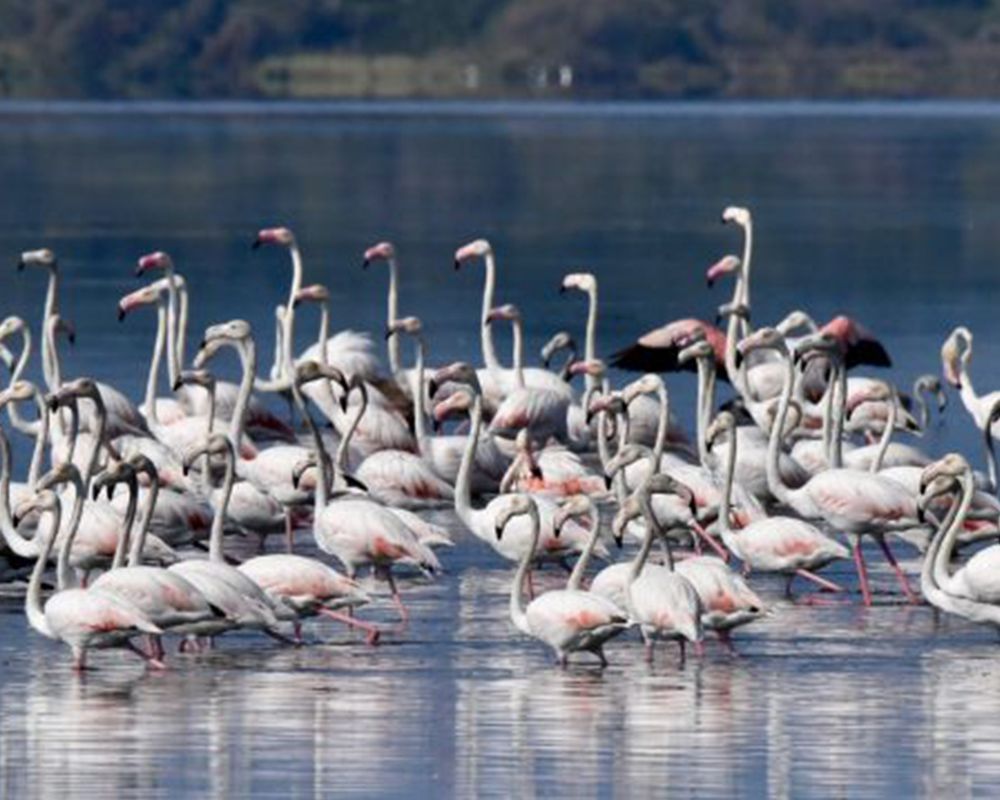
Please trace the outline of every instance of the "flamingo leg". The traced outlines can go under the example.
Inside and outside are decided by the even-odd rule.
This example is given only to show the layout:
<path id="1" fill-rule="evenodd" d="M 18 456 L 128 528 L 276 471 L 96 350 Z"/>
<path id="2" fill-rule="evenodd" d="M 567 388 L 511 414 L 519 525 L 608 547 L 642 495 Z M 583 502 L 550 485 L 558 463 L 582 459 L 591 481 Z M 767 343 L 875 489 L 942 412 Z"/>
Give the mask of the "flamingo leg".
<path id="1" fill-rule="evenodd" d="M 392 594 L 393 602 L 399 613 L 401 622 L 398 630 L 405 630 L 408 625 L 409 619 L 409 613 L 401 598 L 393 576 L 390 570 L 386 576 Z"/>
<path id="2" fill-rule="evenodd" d="M 640 631 L 644 642 L 645 654 L 645 659 L 648 664 L 652 664 L 653 660 L 653 651 L 654 645 L 652 640 L 645 631 Z"/>
<path id="3" fill-rule="evenodd" d="M 686 662 L 686 643 L 684 638 L 678 639 L 679 651 L 679 666 L 683 667 Z"/>
<path id="4" fill-rule="evenodd" d="M 87 669 L 86 664 L 86 650 L 82 648 L 73 648 L 73 654 L 74 658 L 73 665 L 73 669 L 75 673 L 79 674 L 83 672 Z"/>
<path id="5" fill-rule="evenodd" d="M 361 621 L 348 614 L 320 606 L 317 610 L 320 614 L 341 622 L 349 626 L 361 629 L 367 632 L 366 642 L 370 645 L 374 645 L 378 643 L 381 633 L 380 629 L 373 624 Z"/>
<path id="6" fill-rule="evenodd" d="M 166 669 L 166 663 L 151 655 L 146 653 L 138 647 L 130 640 L 126 640 L 125 644 L 125 648 L 139 655 L 142 659 L 146 661 L 148 665 L 156 669 Z"/>
<path id="7" fill-rule="evenodd" d="M 805 568 L 798 568 L 793 575 L 789 575 L 788 587 L 790 591 L 792 578 L 797 575 L 813 582 L 822 588 L 832 592 L 843 592 L 844 588 L 838 584 L 815 573 Z"/>
<path id="8" fill-rule="evenodd" d="M 856 535 L 852 544 L 853 553 L 855 564 L 858 573 L 864 606 L 872 606 L 872 599 L 865 562 L 861 547 L 861 536 Z"/>
<path id="9" fill-rule="evenodd" d="M 279 642 L 287 645 L 296 646 L 301 646 L 302 642 L 289 637 L 277 630 L 270 628 L 263 628 L 264 632 L 269 636 Z"/>
<path id="10" fill-rule="evenodd" d="M 603 651 L 603 647 L 599 647 L 594 651 L 600 660 L 600 665 L 602 669 L 607 668 L 609 663 Z"/>
<path id="11" fill-rule="evenodd" d="M 910 603 L 916 605 L 920 603 L 919 599 L 912 590 L 905 574 L 891 551 L 888 543 L 882 535 L 875 538 L 895 573 L 898 581 L 905 595 Z"/>
<path id="12" fill-rule="evenodd" d="M 724 548 L 697 522 L 692 522 L 692 528 L 716 553 L 724 562 L 728 563 L 730 556 L 729 552 Z"/>
<path id="13" fill-rule="evenodd" d="M 694 645 L 695 654 L 699 657 L 704 657 L 704 645 L 702 640 L 697 640 L 693 643 Z"/>
<path id="14" fill-rule="evenodd" d="M 739 654 L 735 647 L 731 637 L 731 632 L 727 629 L 717 630 L 717 635 L 719 640 L 723 645 L 729 654 L 733 656 L 738 656 Z"/>

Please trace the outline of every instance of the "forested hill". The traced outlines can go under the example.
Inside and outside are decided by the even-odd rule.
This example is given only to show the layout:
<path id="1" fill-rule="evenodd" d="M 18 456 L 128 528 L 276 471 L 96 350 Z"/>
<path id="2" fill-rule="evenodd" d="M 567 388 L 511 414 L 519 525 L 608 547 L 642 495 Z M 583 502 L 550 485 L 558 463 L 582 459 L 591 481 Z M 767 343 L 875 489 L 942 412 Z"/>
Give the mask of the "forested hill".
<path id="1" fill-rule="evenodd" d="M 49 98 L 320 97 L 576 97 L 581 98 L 1000 97 L 1000 0 L 242 0 L 0 0 L 0 95 Z"/>

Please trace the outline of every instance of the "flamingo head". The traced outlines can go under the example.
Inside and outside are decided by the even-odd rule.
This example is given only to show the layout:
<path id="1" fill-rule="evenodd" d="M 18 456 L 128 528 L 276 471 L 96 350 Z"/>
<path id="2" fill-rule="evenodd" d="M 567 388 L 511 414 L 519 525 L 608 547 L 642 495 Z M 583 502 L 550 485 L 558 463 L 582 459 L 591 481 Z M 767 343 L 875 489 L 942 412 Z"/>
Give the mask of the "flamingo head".
<path id="1" fill-rule="evenodd" d="M 136 276 L 141 276 L 150 271 L 159 269 L 162 270 L 172 270 L 173 266 L 172 260 L 168 254 L 162 251 L 156 251 L 141 256 L 138 260 L 135 272 Z"/>
<path id="2" fill-rule="evenodd" d="M 514 494 L 510 498 L 499 512 L 494 522 L 497 541 L 502 539 L 503 532 L 513 518 L 527 515 L 533 518 L 535 525 L 537 525 L 538 515 L 537 506 L 535 500 L 527 494 Z"/>
<path id="3" fill-rule="evenodd" d="M 138 482 L 136 471 L 127 461 L 112 461 L 101 473 L 94 478 L 91 484 L 92 499 L 97 500 L 102 490 L 106 491 L 108 499 L 112 499 L 115 487 L 121 482 L 127 484 L 131 492 L 137 490 Z"/>
<path id="4" fill-rule="evenodd" d="M 818 332 L 802 338 L 795 345 L 793 355 L 795 362 L 808 362 L 819 357 L 837 361 L 841 359 L 842 352 L 839 341 L 831 334 L 824 332 Z"/>
<path id="5" fill-rule="evenodd" d="M 621 470 L 649 455 L 649 451 L 646 447 L 636 444 L 625 444 L 605 466 L 605 476 L 607 488 L 610 488 L 614 476 Z"/>
<path id="6" fill-rule="evenodd" d="M 559 331 L 550 338 L 541 349 L 541 355 L 544 367 L 548 368 L 553 357 L 560 351 L 565 349 L 570 351 L 575 355 L 577 349 L 575 341 L 571 335 L 566 331 Z"/>
<path id="7" fill-rule="evenodd" d="M 961 326 L 953 330 L 942 346 L 941 351 L 943 374 L 946 381 L 956 388 L 961 388 L 961 368 L 971 356 L 973 336 L 967 327 Z"/>
<path id="8" fill-rule="evenodd" d="M 706 340 L 703 334 L 690 344 L 687 344 L 678 354 L 677 358 L 678 364 L 682 365 L 694 360 L 704 360 L 713 365 L 715 361 L 715 351 L 711 344 Z"/>
<path id="9" fill-rule="evenodd" d="M 919 505 L 926 506 L 926 502 L 932 497 L 942 493 L 940 486 L 946 483 L 951 485 L 962 476 L 971 475 L 971 468 L 967 460 L 961 454 L 953 452 L 930 464 L 922 471 L 920 479 L 920 492 L 921 500 Z M 933 486 L 935 491 L 930 491 Z"/>
<path id="10" fill-rule="evenodd" d="M 816 333 L 819 329 L 817 325 L 811 316 L 803 310 L 797 309 L 787 314 L 785 318 L 778 323 L 776 327 L 783 335 L 787 336 L 796 331 L 805 330 L 811 334 Z"/>
<path id="11" fill-rule="evenodd" d="M 54 411 L 61 407 L 69 406 L 81 399 L 85 399 L 102 406 L 103 402 L 98 386 L 93 379 L 83 377 L 65 383 L 55 392 L 49 395 L 47 402 L 50 409 Z"/>
<path id="12" fill-rule="evenodd" d="M 383 241 L 366 249 L 363 258 L 363 268 L 367 269 L 369 265 L 378 260 L 382 260 L 389 261 L 395 257 L 395 250 L 393 244 L 387 241 Z"/>
<path id="13" fill-rule="evenodd" d="M 159 482 L 159 472 L 154 462 L 148 457 L 140 452 L 135 452 L 125 460 L 138 476 L 143 474 L 147 476 L 151 485 L 157 485 Z"/>
<path id="14" fill-rule="evenodd" d="M 15 315 L 12 315 L 5 318 L 0 324 L 0 342 L 17 333 L 25 330 L 26 324 L 23 319 Z"/>
<path id="15" fill-rule="evenodd" d="M 697 516 L 697 509 L 694 495 L 690 489 L 684 484 L 667 474 L 654 472 L 647 477 L 636 493 L 641 497 L 648 498 L 656 494 L 673 494 L 682 500 L 688 507 L 693 517 Z"/>
<path id="16" fill-rule="evenodd" d="M 607 368 L 605 362 L 600 359 L 593 359 L 589 360 L 581 360 L 575 361 L 569 366 L 569 371 L 572 376 L 579 375 L 588 375 L 594 377 L 601 378 L 606 374 Z"/>
<path id="17" fill-rule="evenodd" d="M 18 380 L 6 389 L 0 392 L 0 408 L 1 408 L 12 402 L 16 403 L 26 401 L 34 397 L 36 388 L 33 384 L 25 380 Z"/>
<path id="18" fill-rule="evenodd" d="M 290 246 L 294 245 L 295 241 L 294 235 L 290 229 L 286 227 L 273 227 L 259 230 L 251 245 L 252 249 L 256 249 L 264 245 L 277 245 Z"/>
<path id="19" fill-rule="evenodd" d="M 192 369 L 190 370 L 184 370 L 178 375 L 172 388 L 175 392 L 180 390 L 182 386 L 189 385 L 196 385 L 214 393 L 216 382 L 214 375 L 208 369 Z"/>
<path id="20" fill-rule="evenodd" d="M 751 222 L 751 214 L 748 208 L 739 206 L 728 206 L 722 211 L 721 221 L 725 224 L 733 223 L 741 227 L 747 227 Z"/>
<path id="21" fill-rule="evenodd" d="M 521 321 L 521 316 L 519 310 L 514 304 L 506 304 L 492 308 L 489 310 L 485 318 L 485 323 L 489 324 L 495 321 Z"/>
<path id="22" fill-rule="evenodd" d="M 665 391 L 665 386 L 661 377 L 653 373 L 647 373 L 638 379 L 632 382 L 622 389 L 621 393 L 621 397 L 626 406 L 630 405 L 635 399 L 641 395 L 657 393 L 661 391 Z"/>
<path id="23" fill-rule="evenodd" d="M 725 275 L 731 274 L 738 271 L 742 263 L 740 258 L 735 255 L 729 254 L 724 256 L 708 268 L 706 272 L 706 282 L 710 289 L 718 279 Z"/>
<path id="24" fill-rule="evenodd" d="M 346 411 L 348 395 L 352 387 L 356 385 L 353 381 L 349 383 L 342 371 L 334 366 L 313 360 L 306 360 L 297 365 L 295 371 L 295 385 L 299 386 L 322 379 L 335 381 L 341 388 L 340 401 L 342 410 Z"/>
<path id="25" fill-rule="evenodd" d="M 736 426 L 736 420 L 732 413 L 728 411 L 724 411 L 719 413 L 709 426 L 705 432 L 706 444 L 710 449 L 718 437 L 734 430 Z"/>
<path id="26" fill-rule="evenodd" d="M 591 515 L 596 508 L 589 496 L 584 494 L 571 495 L 564 501 L 556 511 L 553 520 L 553 528 L 557 536 L 568 520 Z"/>
<path id="27" fill-rule="evenodd" d="M 62 462 L 40 477 L 36 483 L 36 490 L 50 490 L 59 485 L 66 484 L 73 484 L 80 493 L 84 492 L 82 477 L 78 468 L 70 462 Z"/>
<path id="28" fill-rule="evenodd" d="M 67 337 L 67 341 L 73 346 L 76 341 L 76 329 L 72 322 L 59 314 L 55 314 L 50 317 L 48 322 L 50 330 L 53 335 L 63 334 Z"/>
<path id="29" fill-rule="evenodd" d="M 422 331 L 422 322 L 417 316 L 410 316 L 396 320 L 386 328 L 385 338 L 387 339 L 394 335 L 401 333 L 405 333 L 412 336 L 418 336 Z"/>
<path id="30" fill-rule="evenodd" d="M 235 452 L 229 438 L 222 434 L 217 433 L 209 436 L 201 443 L 193 446 L 185 452 L 182 461 L 182 466 L 185 476 L 189 473 L 195 461 L 204 455 L 221 457 L 229 463 L 235 463 Z"/>
<path id="31" fill-rule="evenodd" d="M 591 400 L 586 411 L 586 422 L 589 425 L 594 416 L 603 412 L 608 414 L 615 415 L 626 413 L 626 405 L 619 391 L 606 394 L 600 395 L 595 395 Z"/>
<path id="32" fill-rule="evenodd" d="M 23 500 L 12 511 L 11 519 L 13 526 L 17 528 L 20 522 L 35 512 L 54 514 L 59 514 L 61 510 L 61 502 L 57 494 L 49 489 L 35 491 L 34 495 Z M 55 536 L 58 532 L 59 526 L 53 523 L 50 527 L 49 536 Z"/>
<path id="33" fill-rule="evenodd" d="M 771 349 L 787 353 L 787 348 L 784 337 L 774 327 L 763 327 L 743 339 L 737 344 L 737 356 L 744 359 L 751 351 Z"/>
<path id="34" fill-rule="evenodd" d="M 206 329 L 201 347 L 217 340 L 232 342 L 242 342 L 251 338 L 252 334 L 251 326 L 246 320 L 235 319 L 227 322 L 212 325 Z"/>
<path id="35" fill-rule="evenodd" d="M 300 303 L 305 302 L 325 303 L 329 301 L 330 295 L 328 288 L 326 286 L 317 283 L 299 289 L 294 298 L 293 304 L 296 308 Z"/>
<path id="36" fill-rule="evenodd" d="M 432 418 L 435 429 L 439 428 L 444 421 L 458 414 L 471 412 L 474 401 L 474 393 L 467 388 L 461 388 L 451 393 L 444 399 L 434 405 Z M 437 388 L 432 385 L 432 389 Z"/>
<path id="37" fill-rule="evenodd" d="M 55 269 L 57 265 L 56 257 L 53 251 L 47 247 L 35 250 L 25 251 L 21 253 L 18 263 L 18 270 L 20 271 L 29 266 L 42 267 L 51 269 Z"/>
<path id="38" fill-rule="evenodd" d="M 139 307 L 156 303 L 161 298 L 161 293 L 157 284 L 152 284 L 132 292 L 122 297 L 118 303 L 118 320 L 122 322 L 129 313 Z"/>
<path id="39" fill-rule="evenodd" d="M 615 542 L 619 549 L 623 546 L 625 532 L 629 523 L 641 515 L 642 511 L 638 497 L 634 493 L 626 499 L 613 517 L 611 525 L 612 534 Z"/>
<path id="40" fill-rule="evenodd" d="M 596 278 L 592 273 L 586 272 L 580 272 L 576 273 L 570 273 L 564 276 L 560 288 L 560 294 L 570 289 L 576 289 L 583 292 L 596 292 L 597 288 L 597 282 Z"/>
<path id="41" fill-rule="evenodd" d="M 932 374 L 922 375 L 915 381 L 914 388 L 915 393 L 932 395 L 936 400 L 939 413 L 944 411 L 947 405 L 947 397 L 937 376 Z"/>
<path id="42" fill-rule="evenodd" d="M 474 394 L 481 394 L 481 387 L 475 369 L 469 364 L 465 362 L 455 362 L 437 370 L 430 380 L 428 389 L 431 399 L 437 394 L 437 389 L 447 383 L 458 383 L 467 385 Z"/>
<path id="43" fill-rule="evenodd" d="M 485 239 L 477 239 L 461 247 L 455 253 L 454 258 L 455 270 L 459 269 L 464 262 L 472 259 L 485 257 L 492 252 L 491 244 Z"/>

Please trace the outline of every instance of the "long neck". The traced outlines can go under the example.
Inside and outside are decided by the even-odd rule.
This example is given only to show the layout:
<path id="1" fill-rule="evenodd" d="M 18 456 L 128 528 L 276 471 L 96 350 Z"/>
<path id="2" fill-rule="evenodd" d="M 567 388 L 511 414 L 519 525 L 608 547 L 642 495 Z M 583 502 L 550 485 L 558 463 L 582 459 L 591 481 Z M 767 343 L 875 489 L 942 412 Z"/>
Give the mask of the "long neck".
<path id="1" fill-rule="evenodd" d="M 949 525 L 941 537 L 941 542 L 935 555 L 933 568 L 934 580 L 938 587 L 943 588 L 950 578 L 949 565 L 953 556 L 958 534 L 964 524 L 973 496 L 975 488 L 970 471 L 966 470 L 959 478 L 961 493 L 959 501 L 953 504 L 957 509 Z"/>
<path id="2" fill-rule="evenodd" d="M 420 455 L 429 456 L 429 439 L 427 435 L 424 400 L 425 387 L 424 380 L 425 367 L 424 363 L 425 355 L 425 343 L 423 337 L 418 335 L 415 342 L 415 364 L 416 380 L 414 388 L 414 430 Z"/>
<path id="3" fill-rule="evenodd" d="M 283 320 L 283 335 L 282 376 L 289 381 L 293 378 L 294 366 L 291 356 L 294 350 L 294 325 L 295 303 L 296 297 L 301 287 L 303 272 L 301 254 L 297 244 L 293 242 L 290 248 L 290 254 L 293 271 L 293 276 Z"/>
<path id="4" fill-rule="evenodd" d="M 699 458 L 702 464 L 707 466 L 709 453 L 706 438 L 706 430 L 708 423 L 706 410 L 707 372 L 707 359 L 698 358 L 697 363 L 697 390 L 696 413 L 696 425 L 697 447 Z"/>
<path id="5" fill-rule="evenodd" d="M 839 468 L 843 467 L 842 447 L 844 420 L 847 396 L 847 379 L 846 370 L 841 359 L 837 358 L 834 361 L 836 372 L 836 389 L 831 413 L 833 426 L 831 432 L 829 460 L 830 467 Z"/>
<path id="6" fill-rule="evenodd" d="M 470 516 L 472 511 L 471 500 L 471 471 L 479 439 L 482 417 L 482 403 L 480 395 L 476 393 L 474 398 L 470 416 L 470 428 L 456 480 L 454 495 L 455 510 L 460 519 L 470 527 Z"/>
<path id="7" fill-rule="evenodd" d="M 567 581 L 566 588 L 570 590 L 575 590 L 579 589 L 600 535 L 600 519 L 596 508 L 592 505 L 589 512 L 590 534 L 585 549 L 578 559 Z"/>
<path id="8" fill-rule="evenodd" d="M 348 462 L 350 440 L 352 439 L 367 409 L 368 401 L 367 391 L 362 387 L 360 391 L 361 396 L 361 400 L 355 408 L 355 412 L 350 419 L 347 429 L 343 434 L 336 455 L 336 466 L 342 473 L 347 471 L 349 467 Z"/>
<path id="9" fill-rule="evenodd" d="M 394 324 L 398 316 L 398 266 L 394 256 L 388 259 L 389 277 L 389 282 L 387 300 L 387 311 L 386 326 L 389 330 Z M 390 336 L 387 342 L 387 353 L 391 374 L 395 375 L 400 370 L 400 344 L 398 336 Z"/>
<path id="10" fill-rule="evenodd" d="M 786 505 L 790 505 L 790 493 L 783 482 L 779 468 L 780 445 L 788 410 L 790 404 L 794 378 L 794 364 L 787 353 L 780 353 L 785 363 L 786 373 L 779 404 L 778 411 L 771 429 L 768 447 L 766 470 L 768 489 L 778 500 Z"/>
<path id="11" fill-rule="evenodd" d="M 998 463 L 994 439 L 992 435 L 992 427 L 990 418 L 988 416 L 984 421 L 982 430 L 983 434 L 986 453 L 986 460 L 990 487 L 990 491 L 995 495 L 1000 489 L 998 485 Z"/>
<path id="12" fill-rule="evenodd" d="M 17 532 L 11 516 L 10 503 L 11 454 L 8 440 L 2 427 L 0 427 L 0 532 L 10 549 L 18 556 L 24 558 L 34 558 L 38 556 L 38 542 L 26 538 Z"/>
<path id="13" fill-rule="evenodd" d="M 229 437 L 237 454 L 240 452 L 241 443 L 245 422 L 246 412 L 253 386 L 256 369 L 256 355 L 255 344 L 249 337 L 238 344 L 237 348 L 240 356 L 243 372 L 239 389 L 230 424 Z"/>
<path id="14" fill-rule="evenodd" d="M 35 426 L 33 451 L 28 473 L 27 482 L 30 488 L 34 488 L 39 476 L 44 462 L 46 446 L 48 442 L 50 417 L 41 391 L 35 386 L 33 392 L 38 414 L 37 422 Z"/>
<path id="15" fill-rule="evenodd" d="M 969 371 L 969 364 L 972 354 L 972 345 L 970 340 L 961 356 L 959 362 L 960 382 L 960 395 L 964 405 L 968 410 L 974 414 L 974 410 L 978 405 L 979 397 L 974 388 Z"/>
<path id="16" fill-rule="evenodd" d="M 482 300 L 481 327 L 481 335 L 482 353 L 485 366 L 491 370 L 500 368 L 500 363 L 496 353 L 492 335 L 492 330 L 487 320 L 488 312 L 493 308 L 495 285 L 495 263 L 493 254 L 490 250 L 485 257 L 485 280 Z"/>
<path id="17" fill-rule="evenodd" d="M 13 385 L 21 378 L 30 358 L 31 352 L 31 338 L 30 329 L 25 325 L 21 328 L 22 338 L 22 348 L 9 381 L 9 386 Z M 12 425 L 19 431 L 27 435 L 37 435 L 40 422 L 30 422 L 22 418 L 17 403 L 10 403 L 8 407 L 8 412 Z"/>
<path id="18" fill-rule="evenodd" d="M 725 480 L 721 508 L 719 514 L 720 531 L 725 535 L 732 533 L 730 518 L 732 495 L 737 453 L 737 432 L 735 426 L 731 426 L 729 430 L 729 446 L 727 454 Z"/>
<path id="19" fill-rule="evenodd" d="M 512 322 L 513 330 L 513 366 L 515 373 L 517 386 L 521 388 L 525 388 L 525 382 L 523 368 L 523 327 L 522 322 L 519 318 L 515 318 Z"/>
<path id="20" fill-rule="evenodd" d="M 74 587 L 76 583 L 76 577 L 70 563 L 71 552 L 82 518 L 88 485 L 79 481 L 73 481 L 75 493 L 73 509 L 69 523 L 64 533 L 57 558 L 57 585 L 60 590 Z"/>
<path id="21" fill-rule="evenodd" d="M 117 569 L 124 566 L 126 553 L 130 541 L 139 538 L 133 535 L 132 529 L 135 522 L 138 494 L 137 482 L 133 479 L 128 482 L 128 501 L 119 538 L 110 568 Z"/>
<path id="22" fill-rule="evenodd" d="M 329 336 L 329 306 L 324 300 L 320 305 L 320 318 L 318 338 L 318 345 L 325 364 L 327 359 L 326 354 L 327 343 Z"/>
<path id="23" fill-rule="evenodd" d="M 167 362 L 169 383 L 172 387 L 177 380 L 181 367 L 178 359 L 177 334 L 178 299 L 174 273 L 171 266 L 167 271 L 168 296 L 166 314 Z"/>
<path id="24" fill-rule="evenodd" d="M 31 627 L 40 633 L 50 638 L 56 638 L 45 617 L 41 594 L 43 576 L 48 562 L 50 558 L 56 537 L 60 527 L 61 517 L 59 506 L 55 504 L 50 511 L 50 532 L 46 539 L 41 553 L 35 562 L 29 582 L 25 599 L 25 612 Z"/>
<path id="25" fill-rule="evenodd" d="M 870 466 L 870 471 L 873 473 L 880 471 L 896 425 L 897 415 L 897 404 L 894 392 L 888 400 L 889 405 L 888 414 L 875 457 Z"/>
<path id="26" fill-rule="evenodd" d="M 653 451 L 653 472 L 659 471 L 659 467 L 665 448 L 669 424 L 669 397 L 665 386 L 660 385 L 656 392 L 659 403 L 659 411 L 657 431 Z"/>
<path id="27" fill-rule="evenodd" d="M 511 618 L 516 627 L 523 632 L 528 633 L 529 629 L 526 613 L 526 605 L 523 598 L 523 587 L 538 544 L 540 523 L 537 507 L 532 504 L 529 508 L 529 516 L 531 527 L 531 534 L 530 545 L 523 553 L 512 583 L 509 604 L 509 609 Z"/>
<path id="28" fill-rule="evenodd" d="M 141 556 L 144 548 L 159 492 L 158 480 L 152 478 L 145 497 L 141 515 L 134 526 L 139 530 L 132 530 L 128 562 L 129 566 L 138 566 L 141 562 Z"/>
<path id="29" fill-rule="evenodd" d="M 646 525 L 645 533 L 641 547 L 632 562 L 628 573 L 626 597 L 631 602 L 629 597 L 631 586 L 641 573 L 651 550 L 654 538 L 660 534 L 661 528 L 658 521 L 653 513 L 647 514 L 644 503 L 643 514 Z"/>
<path id="30" fill-rule="evenodd" d="M 52 316 L 57 313 L 58 293 L 58 270 L 54 267 L 50 267 L 49 278 L 43 312 L 41 354 L 43 376 L 50 391 L 54 391 L 59 385 L 57 356 L 54 352 L 53 341 L 48 338 L 49 321 Z"/>
<path id="31" fill-rule="evenodd" d="M 145 402 L 146 415 L 150 422 L 158 425 L 159 421 L 156 400 L 156 387 L 159 368 L 163 353 L 165 333 L 169 324 L 167 311 L 161 301 L 157 309 L 157 331 L 151 358 L 146 387 Z M 177 375 L 171 374 L 169 379 L 171 386 L 175 385 Z M 171 354 L 168 358 L 168 366 L 172 363 L 173 357 Z"/>
<path id="32" fill-rule="evenodd" d="M 186 282 L 175 279 L 174 283 L 179 295 L 179 317 L 177 323 L 177 329 L 175 345 L 175 362 L 179 373 L 186 361 L 186 346 L 189 312 L 189 297 Z"/>
<path id="33" fill-rule="evenodd" d="M 43 344 L 47 345 L 48 355 L 48 374 L 45 376 L 49 391 L 55 391 L 62 385 L 61 368 L 56 340 L 55 324 L 47 324 L 43 335 Z"/>
<path id="34" fill-rule="evenodd" d="M 588 362 L 593 362 L 596 357 L 596 332 L 598 308 L 598 290 L 596 284 L 588 291 L 589 307 L 586 327 L 585 350 L 585 357 Z M 598 385 L 598 377 L 588 372 L 585 377 L 585 385 L 587 389 L 596 389 Z"/>
<path id="35" fill-rule="evenodd" d="M 740 283 L 742 291 L 740 301 L 748 310 L 751 306 L 750 287 L 750 277 L 753 233 L 752 226 L 752 221 L 748 219 L 744 229 L 744 247 L 740 275 Z M 747 336 L 751 331 L 749 319 L 740 317 L 740 325 L 743 336 Z"/>
<path id="36" fill-rule="evenodd" d="M 748 385 L 745 379 L 745 374 L 738 369 L 736 363 L 736 348 L 739 337 L 740 316 L 735 313 L 731 312 L 728 319 L 724 360 L 728 376 L 731 384 L 738 393 L 745 398 L 750 398 Z M 738 287 L 734 295 L 739 295 L 740 291 Z M 738 283 L 743 280 L 739 279 Z"/>
<path id="37" fill-rule="evenodd" d="M 227 448 L 225 455 L 225 472 L 222 485 L 220 501 L 213 520 L 210 536 L 209 555 L 210 560 L 217 563 L 224 563 L 223 544 L 223 531 L 235 479 L 235 454 Z"/>
<path id="38" fill-rule="evenodd" d="M 326 466 L 328 460 L 321 434 L 313 419 L 300 390 L 299 386 L 293 382 L 291 389 L 294 402 L 302 417 L 312 438 L 317 457 L 317 468 L 318 472 L 317 485 L 314 501 L 314 525 L 320 511 L 327 505 L 330 493 L 329 477 Z"/>
<path id="39" fill-rule="evenodd" d="M 91 399 L 95 409 L 96 429 L 93 433 L 93 444 L 85 474 L 83 475 L 84 493 L 89 490 L 90 484 L 98 468 L 101 449 L 104 443 L 107 419 L 106 408 L 99 394 L 95 394 Z"/>

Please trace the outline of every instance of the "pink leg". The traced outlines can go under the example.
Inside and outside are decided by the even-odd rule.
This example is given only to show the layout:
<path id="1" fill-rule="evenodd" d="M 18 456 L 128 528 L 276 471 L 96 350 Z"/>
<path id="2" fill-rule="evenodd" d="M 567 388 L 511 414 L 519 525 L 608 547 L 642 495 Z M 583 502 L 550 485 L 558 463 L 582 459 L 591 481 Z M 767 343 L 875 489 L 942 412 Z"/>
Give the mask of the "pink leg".
<path id="1" fill-rule="evenodd" d="M 717 633 L 718 638 L 730 655 L 737 656 L 738 654 L 732 640 L 730 630 L 719 630 Z"/>
<path id="2" fill-rule="evenodd" d="M 804 568 L 798 568 L 794 573 L 799 576 L 815 583 L 822 588 L 832 592 L 843 592 L 844 588 L 836 583 L 820 576 L 813 572 Z"/>
<path id="3" fill-rule="evenodd" d="M 724 562 L 728 563 L 730 556 L 729 552 L 724 548 L 697 522 L 692 522 L 692 529 L 716 552 Z"/>
<path id="4" fill-rule="evenodd" d="M 919 599 L 912 590 L 905 574 L 892 553 L 887 542 L 883 536 L 877 536 L 876 539 L 882 550 L 887 560 L 893 569 L 904 593 L 910 603 L 916 605 L 920 603 Z"/>
<path id="5" fill-rule="evenodd" d="M 704 645 L 702 640 L 698 640 L 693 643 L 694 645 L 695 654 L 699 657 L 704 656 Z"/>
<path id="6" fill-rule="evenodd" d="M 861 540 L 860 536 L 855 536 L 853 543 L 853 551 L 854 559 L 859 578 L 860 585 L 863 598 L 863 602 L 865 606 L 872 606 L 872 600 L 866 567 L 861 547 Z"/>
<path id="7" fill-rule="evenodd" d="M 407 628 L 409 620 L 409 614 L 408 610 L 403 603 L 397 588 L 394 578 L 389 571 L 386 576 L 389 584 L 393 599 L 393 602 L 400 615 L 401 625 L 396 629 L 403 630 Z"/>
<path id="8" fill-rule="evenodd" d="M 80 647 L 80 649 L 74 648 L 73 651 L 74 658 L 73 667 L 74 672 L 78 674 L 82 673 L 87 669 L 86 664 L 86 651 Z"/>
<path id="9" fill-rule="evenodd" d="M 527 572 L 525 581 L 527 588 L 529 600 L 533 600 L 535 596 L 533 577 L 533 569 L 529 568 Z"/>
<path id="10" fill-rule="evenodd" d="M 135 653 L 145 660 L 148 665 L 156 669 L 166 669 L 166 666 L 164 662 L 146 653 L 139 648 L 131 641 L 126 641 L 125 648 Z"/>
<path id="11" fill-rule="evenodd" d="M 321 606 L 316 610 L 321 614 L 330 618 L 344 623 L 349 626 L 358 628 L 367 632 L 366 642 L 370 645 L 378 644 L 381 633 L 380 629 L 376 626 L 370 623 L 363 622 L 347 614 L 330 609 Z"/>
<path id="12" fill-rule="evenodd" d="M 295 620 L 293 624 L 293 630 L 295 643 L 300 645 L 303 643 L 302 634 L 302 626 L 300 620 Z"/>

